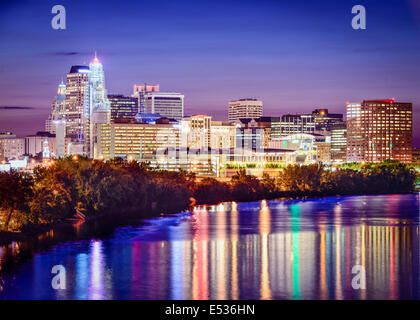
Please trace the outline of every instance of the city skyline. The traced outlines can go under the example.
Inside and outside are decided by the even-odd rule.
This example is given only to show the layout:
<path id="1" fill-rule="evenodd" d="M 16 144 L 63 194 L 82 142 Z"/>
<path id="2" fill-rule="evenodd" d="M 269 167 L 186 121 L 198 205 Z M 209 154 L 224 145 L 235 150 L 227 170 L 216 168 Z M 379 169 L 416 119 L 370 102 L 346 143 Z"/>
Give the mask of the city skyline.
<path id="1" fill-rule="evenodd" d="M 420 121 L 417 106 L 420 101 L 419 87 L 420 83 L 417 58 L 420 53 L 420 46 L 415 42 L 420 32 L 420 12 L 413 1 L 396 2 L 364 1 L 367 12 L 367 30 L 359 31 L 350 28 L 352 1 L 343 1 L 338 4 L 326 0 L 315 5 L 307 1 L 299 1 L 294 4 L 265 1 L 258 4 L 246 1 L 239 7 L 235 3 L 203 2 L 196 4 L 186 1 L 177 2 L 176 6 L 164 1 L 130 3 L 123 1 L 117 5 L 105 2 L 98 8 L 83 2 L 65 0 L 62 4 L 67 10 L 67 30 L 56 31 L 50 27 L 52 2 L 44 1 L 38 6 L 29 3 L 22 7 L 8 1 L 2 3 L 0 38 L 6 47 L 1 53 L 0 106 L 12 106 L 18 109 L 1 109 L 0 128 L 4 132 L 10 130 L 22 136 L 42 129 L 58 84 L 72 65 L 87 65 L 96 50 L 105 68 L 108 94 L 132 95 L 132 85 L 142 83 L 159 83 L 163 91 L 182 92 L 185 96 L 185 115 L 206 113 L 221 121 L 227 119 L 227 108 L 229 101 L 244 98 L 257 98 L 264 102 L 264 115 L 275 116 L 290 113 L 308 113 L 317 108 L 327 108 L 332 112 L 345 113 L 346 102 L 355 102 L 370 99 L 394 98 L 399 101 L 413 103 L 413 123 Z M 420 145 L 420 132 L 413 125 L 414 145 Z M 106 19 L 122 23 L 121 28 L 111 28 Z M 90 10 L 99 10 L 102 18 L 88 17 Z M 137 9 L 151 13 L 140 18 L 135 13 Z M 159 11 L 164 16 L 157 22 L 151 17 Z M 21 23 L 12 19 L 15 13 L 27 22 Z M 205 12 L 207 18 L 202 21 L 194 15 Z M 179 14 L 178 18 L 168 13 L 174 10 Z M 246 23 L 252 17 L 256 23 Z"/>

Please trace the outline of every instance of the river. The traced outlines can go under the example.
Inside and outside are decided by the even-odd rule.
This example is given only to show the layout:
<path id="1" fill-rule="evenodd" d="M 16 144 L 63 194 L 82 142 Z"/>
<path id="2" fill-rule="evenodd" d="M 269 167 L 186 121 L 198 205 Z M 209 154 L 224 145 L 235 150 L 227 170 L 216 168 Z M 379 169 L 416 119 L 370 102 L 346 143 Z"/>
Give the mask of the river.
<path id="1" fill-rule="evenodd" d="M 420 276 L 419 193 L 403 195 L 349 196 L 320 198 L 301 200 L 278 200 L 243 203 L 225 203 L 213 206 L 199 206 L 192 211 L 151 219 L 136 227 L 120 227 L 108 236 L 91 239 L 76 239 L 36 249 L 33 256 L 0 278 L 0 299 L 420 299 Z M 21 254 L 23 244 L 15 243 L 5 247 L 0 247 L 0 265 Z M 65 289 L 53 289 L 51 269 L 57 264 L 65 268 Z M 354 279 L 357 275 L 366 287 L 354 287 Z M 51 239 L 59 236 L 49 233 Z"/>

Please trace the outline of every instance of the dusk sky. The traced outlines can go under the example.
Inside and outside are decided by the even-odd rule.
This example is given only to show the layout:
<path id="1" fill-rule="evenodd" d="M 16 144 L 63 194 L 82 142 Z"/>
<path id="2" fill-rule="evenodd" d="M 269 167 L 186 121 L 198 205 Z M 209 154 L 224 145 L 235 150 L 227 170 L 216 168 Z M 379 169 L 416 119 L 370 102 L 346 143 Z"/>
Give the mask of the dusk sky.
<path id="1" fill-rule="evenodd" d="M 415 139 L 416 145 L 420 145 L 420 114 L 418 110 L 420 103 L 420 0 L 395 0 L 285 1 L 153 0 L 144 1 L 40 0 L 0 0 L 0 131 L 10 130 L 20 135 L 30 134 L 43 129 L 57 86 L 73 65 L 88 64 L 96 50 L 104 67 L 108 93 L 132 94 L 132 84 L 160 84 L 161 90 L 185 93 L 186 114 L 208 113 L 218 119 L 227 119 L 228 100 L 250 97 L 264 100 L 264 114 L 276 116 L 286 113 L 309 113 L 316 108 L 327 108 L 331 111 L 345 113 L 345 103 L 377 98 L 394 98 L 398 101 L 413 102 Z M 351 8 L 358 4 L 365 5 L 367 12 L 367 30 L 353 30 L 351 26 Z M 64 5 L 67 13 L 67 30 L 54 30 L 51 26 L 51 8 L 57 4 Z M 3 109 L 4 106 L 27 107 L 32 109 Z"/>

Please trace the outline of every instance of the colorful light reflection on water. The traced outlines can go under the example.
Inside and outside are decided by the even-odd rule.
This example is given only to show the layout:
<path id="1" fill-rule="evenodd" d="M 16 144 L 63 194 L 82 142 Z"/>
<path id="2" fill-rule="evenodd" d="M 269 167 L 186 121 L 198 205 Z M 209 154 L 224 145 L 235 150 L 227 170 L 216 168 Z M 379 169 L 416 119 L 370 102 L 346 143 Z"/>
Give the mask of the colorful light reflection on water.
<path id="1" fill-rule="evenodd" d="M 37 254 L 13 273 L 4 277 L 0 283 L 0 298 L 43 299 L 377 299 L 420 298 L 419 194 L 399 195 L 333 197 L 306 200 L 268 201 L 249 203 L 226 203 L 215 206 L 199 206 L 192 212 L 148 220 L 146 226 L 119 228 L 111 238 L 104 240 L 73 241 L 54 246 L 50 250 Z M 60 264 L 66 267 L 67 290 L 51 289 L 52 265 Z M 366 290 L 354 290 L 351 285 L 353 265 L 363 265 L 366 270 Z M 0 248 L 0 262 L 7 258 L 5 248 Z"/>

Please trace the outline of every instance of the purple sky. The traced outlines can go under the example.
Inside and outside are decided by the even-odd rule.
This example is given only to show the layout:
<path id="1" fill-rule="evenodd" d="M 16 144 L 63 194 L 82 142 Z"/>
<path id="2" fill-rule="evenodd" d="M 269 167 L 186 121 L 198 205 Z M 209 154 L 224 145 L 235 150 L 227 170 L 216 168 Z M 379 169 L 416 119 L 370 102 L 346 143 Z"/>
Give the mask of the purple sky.
<path id="1" fill-rule="evenodd" d="M 289 1 L 220 1 L 192 0 L 106 1 L 64 0 L 60 2 L 67 10 L 67 30 L 56 31 L 51 28 L 51 9 L 56 1 L 3 0 L 0 5 L 0 106 L 32 107 L 33 109 L 0 110 L 0 131 L 10 130 L 20 135 L 30 134 L 42 129 L 58 84 L 73 65 L 88 63 L 96 50 L 104 66 L 108 93 L 131 94 L 133 83 L 160 83 L 162 91 L 175 91 L 185 93 L 186 114 L 207 113 L 218 119 L 227 119 L 227 101 L 238 98 L 253 97 L 264 100 L 264 115 L 280 115 L 286 113 L 309 113 L 316 108 L 328 108 L 333 112 L 344 112 L 346 101 L 395 97 L 396 101 L 414 102 L 415 145 L 420 145 L 420 130 L 415 127 L 420 121 L 418 109 L 420 102 L 420 8 L 418 0 L 318 1 L 301 0 Z M 351 7 L 356 4 L 364 4 L 367 11 L 367 30 L 357 31 L 351 28 Z"/>

